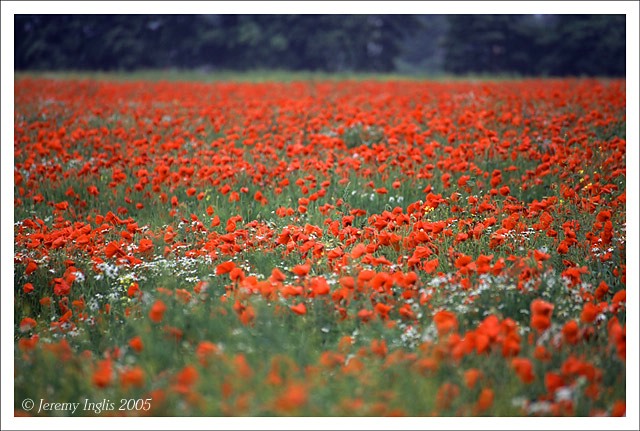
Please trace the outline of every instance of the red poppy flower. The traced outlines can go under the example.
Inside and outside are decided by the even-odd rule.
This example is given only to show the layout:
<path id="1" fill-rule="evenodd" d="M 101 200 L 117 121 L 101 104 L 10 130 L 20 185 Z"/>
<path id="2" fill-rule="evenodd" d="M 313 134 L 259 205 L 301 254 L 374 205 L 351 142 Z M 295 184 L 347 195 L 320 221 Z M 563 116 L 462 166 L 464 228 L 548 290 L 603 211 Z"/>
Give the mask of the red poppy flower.
<path id="1" fill-rule="evenodd" d="M 304 277 L 305 276 L 309 273 L 311 267 L 312 266 L 308 263 L 305 264 L 297 265 L 292 268 L 292 272 L 296 275 L 300 277 Z"/>
<path id="2" fill-rule="evenodd" d="M 157 300 L 153 305 L 150 310 L 149 315 L 150 319 L 155 323 L 159 323 L 163 320 L 164 314 L 167 308 L 163 301 L 159 300 Z"/>
<path id="3" fill-rule="evenodd" d="M 144 345 L 140 336 L 135 336 L 128 343 L 131 348 L 138 353 L 142 351 L 144 347 Z"/>
<path id="4" fill-rule="evenodd" d="M 523 383 L 528 384 L 532 382 L 535 378 L 533 371 L 533 367 L 529 359 L 516 357 L 512 359 L 511 364 L 513 368 L 516 372 Z"/>
<path id="5" fill-rule="evenodd" d="M 120 374 L 120 378 L 121 386 L 124 388 L 130 387 L 128 386 L 140 387 L 144 386 L 145 378 L 145 374 L 141 367 L 136 366 L 135 367 L 124 369 Z"/>
<path id="6" fill-rule="evenodd" d="M 434 315 L 434 322 L 440 336 L 443 336 L 449 333 L 454 331 L 458 329 L 458 324 L 456 316 L 452 313 L 448 311 L 443 310 L 438 312 Z"/>
<path id="7" fill-rule="evenodd" d="M 475 411 L 479 413 L 483 412 L 489 409 L 493 405 L 494 397 L 494 392 L 490 388 L 486 388 L 481 391 L 475 406 Z"/>
<path id="8" fill-rule="evenodd" d="M 482 377 L 483 373 L 479 370 L 477 368 L 473 368 L 468 370 L 464 373 L 465 384 L 469 389 L 473 389 L 480 378 Z"/>
<path id="9" fill-rule="evenodd" d="M 294 313 L 299 315 L 303 315 L 307 313 L 307 311 L 306 307 L 304 303 L 300 303 L 298 304 L 290 307 L 290 308 Z"/>
<path id="10" fill-rule="evenodd" d="M 99 362 L 97 370 L 93 373 L 93 384 L 101 388 L 104 388 L 108 386 L 112 383 L 113 375 L 113 370 L 111 360 L 107 359 Z"/>
<path id="11" fill-rule="evenodd" d="M 229 273 L 234 269 L 237 267 L 233 261 L 227 261 L 220 264 L 216 267 L 216 273 L 217 275 L 221 275 Z"/>

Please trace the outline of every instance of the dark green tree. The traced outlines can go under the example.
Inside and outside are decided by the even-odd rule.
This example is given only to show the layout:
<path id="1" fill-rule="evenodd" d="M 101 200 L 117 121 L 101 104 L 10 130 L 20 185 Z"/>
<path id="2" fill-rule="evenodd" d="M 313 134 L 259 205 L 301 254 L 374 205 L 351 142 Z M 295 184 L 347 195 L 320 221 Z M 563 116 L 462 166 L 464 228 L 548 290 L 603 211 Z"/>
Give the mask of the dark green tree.
<path id="1" fill-rule="evenodd" d="M 554 16 L 532 15 L 457 15 L 448 17 L 448 28 L 444 43 L 445 51 L 444 68 L 451 73 L 513 73 L 523 75 L 605 75 L 624 76 L 625 70 L 626 31 L 625 33 L 625 15 L 560 15 Z"/>
<path id="2" fill-rule="evenodd" d="M 558 15 L 549 18 L 549 22 L 541 37 L 541 43 L 546 54 L 541 62 L 541 72 L 552 75 L 605 75 L 624 76 L 626 71 L 626 17 L 622 15 Z"/>
<path id="3" fill-rule="evenodd" d="M 444 46 L 445 37 L 448 30 L 448 21 L 446 15 L 420 15 L 416 17 L 419 22 L 419 26 L 417 30 L 406 36 L 403 41 L 401 54 L 396 60 L 396 66 L 399 72 L 414 73 L 428 73 L 433 74 L 442 73 L 445 53 Z"/>
<path id="4" fill-rule="evenodd" d="M 262 69 L 387 72 L 391 71 L 469 73 L 536 75 L 606 75 L 625 76 L 625 15 L 250 15 L 15 15 L 15 70 L 128 70 L 148 68 L 204 68 L 241 70 Z"/>

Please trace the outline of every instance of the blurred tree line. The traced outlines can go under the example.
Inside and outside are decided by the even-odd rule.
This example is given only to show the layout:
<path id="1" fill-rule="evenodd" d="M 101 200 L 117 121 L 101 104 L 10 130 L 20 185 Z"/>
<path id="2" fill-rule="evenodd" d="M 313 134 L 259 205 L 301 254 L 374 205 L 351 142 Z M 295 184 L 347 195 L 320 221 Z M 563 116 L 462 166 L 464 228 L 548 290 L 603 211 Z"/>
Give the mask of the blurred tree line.
<path id="1" fill-rule="evenodd" d="M 534 75 L 602 75 L 625 76 L 626 20 L 624 15 L 15 15 L 15 70 L 123 70 L 168 68 L 191 69 L 197 68 L 242 70 L 257 69 L 314 70 L 332 72 L 357 71 L 419 73 L 480 73 Z"/>

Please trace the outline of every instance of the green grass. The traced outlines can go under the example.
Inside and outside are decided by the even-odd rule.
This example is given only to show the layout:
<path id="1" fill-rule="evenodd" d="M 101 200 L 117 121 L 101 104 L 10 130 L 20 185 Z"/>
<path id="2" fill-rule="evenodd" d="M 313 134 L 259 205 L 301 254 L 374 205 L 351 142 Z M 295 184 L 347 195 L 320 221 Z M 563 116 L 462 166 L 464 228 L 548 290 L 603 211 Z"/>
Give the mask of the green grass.
<path id="1" fill-rule="evenodd" d="M 190 70 L 170 69 L 162 70 L 154 69 L 144 70 L 132 71 L 19 71 L 15 71 L 15 79 L 36 79 L 40 78 L 60 80 L 89 80 L 125 82 L 130 81 L 170 81 L 219 82 L 248 82 L 253 83 L 276 82 L 312 81 L 376 81 L 380 82 L 391 81 L 422 81 L 426 80 L 440 82 L 486 82 L 523 80 L 530 78 L 508 74 L 503 75 L 489 74 L 475 74 L 455 75 L 443 73 L 434 74 L 414 73 L 402 73 L 392 72 L 386 73 L 364 72 L 341 72 L 333 73 L 317 71 L 263 70 L 236 71 L 232 70 Z"/>
<path id="2" fill-rule="evenodd" d="M 16 263 L 14 276 L 15 352 L 15 408 L 20 410 L 20 399 L 48 397 L 63 401 L 154 397 L 153 415 L 225 415 L 380 416 L 399 412 L 413 416 L 526 415 L 514 400 L 536 401 L 548 397 L 545 374 L 559 371 L 571 357 L 587 362 L 603 374 L 597 381 L 602 395 L 596 400 L 584 399 L 584 383 L 569 371 L 566 384 L 574 386 L 580 399 L 573 414 L 588 415 L 596 408 L 609 413 L 614 402 L 625 398 L 625 364 L 617 355 L 604 322 L 580 325 L 594 332 L 574 346 L 563 342 L 563 325 L 572 320 L 579 321 L 584 299 L 604 279 L 612 290 L 603 302 L 625 287 L 621 275 L 613 272 L 625 264 L 623 212 L 613 210 L 616 241 L 610 261 L 600 262 L 587 247 L 587 234 L 594 226 L 598 212 L 584 210 L 589 195 L 582 185 L 585 175 L 600 174 L 618 187 L 617 195 L 626 189 L 623 175 L 608 178 L 607 154 L 596 152 L 584 169 L 563 169 L 523 188 L 522 175 L 539 167 L 541 159 L 524 152 L 512 158 L 469 152 L 460 160 L 477 165 L 479 170 L 453 171 L 436 162 L 451 158 L 447 136 L 435 132 L 429 137 L 439 144 L 420 163 L 434 163 L 430 178 L 409 174 L 390 164 L 383 174 L 373 153 L 358 172 L 297 168 L 283 174 L 291 183 L 276 194 L 277 177 L 264 187 L 247 172 L 259 163 L 269 172 L 280 161 L 291 162 L 286 147 L 274 150 L 274 159 L 263 157 L 237 138 L 225 148 L 216 147 L 204 156 L 197 144 L 167 153 L 168 158 L 211 157 L 214 152 L 242 149 L 245 164 L 217 186 L 193 178 L 161 183 L 151 197 L 132 189 L 140 166 L 121 161 L 127 180 L 111 188 L 111 167 L 82 179 L 76 176 L 83 164 L 66 162 L 59 168 L 70 176 L 55 181 L 43 178 L 36 184 L 45 201 L 37 204 L 28 196 L 13 210 L 16 221 L 43 218 L 47 233 L 62 229 L 60 223 L 87 222 L 95 230 L 102 229 L 93 217 L 123 208 L 144 230 L 126 239 L 126 226 L 114 225 L 109 232 L 96 232 L 94 255 L 70 244 L 56 251 L 43 244 L 31 250 L 25 237 L 16 245 L 16 254 L 38 259 L 39 269 L 25 276 L 26 261 Z M 17 73 L 16 80 L 49 78 L 63 80 L 249 82 L 337 80 L 414 80 L 412 76 L 273 72 L 215 72 L 143 71 L 132 73 Z M 248 275 L 264 282 L 276 267 L 287 276 L 283 284 L 302 288 L 302 296 L 250 294 L 251 285 L 231 281 L 229 274 L 216 275 L 217 265 L 230 259 Z M 184 248 L 165 253 L 165 228 L 171 225 L 178 241 L 195 249 L 226 234 L 226 221 L 239 215 L 238 229 L 247 231 L 247 238 L 233 238 L 241 249 L 224 255 L 222 244 L 215 245 L 210 256 L 186 257 Z M 379 290 L 358 283 L 346 301 L 334 300 L 339 277 L 357 277 L 365 271 L 417 273 L 415 288 L 394 283 Z M 111 241 L 134 245 L 144 238 L 152 239 L 154 249 L 139 266 L 120 265 L 116 275 L 97 267 L 98 258 L 113 264 L 103 247 Z M 416 248 L 415 224 L 445 221 L 447 231 L 428 240 L 440 262 L 433 272 L 408 267 L 406 261 Z M 386 140 L 384 129 L 348 128 L 337 157 L 360 156 Z M 404 216 L 409 206 L 425 199 L 427 185 L 447 203 L 410 217 L 408 226 L 373 228 L 377 219 L 398 207 Z M 487 352 L 453 352 L 467 338 L 471 339 L 487 316 L 494 316 L 502 325 Z M 51 134 L 66 123 L 68 151 L 90 161 L 94 149 L 88 140 L 68 140 L 77 124 L 65 122 L 68 111 L 51 106 Z M 459 273 L 454 252 L 475 258 L 492 254 L 492 264 L 504 258 L 505 268 L 499 275 Z M 535 201 L 553 196 L 559 200 L 550 211 L 559 240 L 527 228 L 539 221 L 540 213 L 529 209 Z M 511 187 L 510 199 L 499 194 L 487 198 L 496 209 L 478 213 L 468 201 L 488 197 L 488 176 L 494 170 L 502 170 L 502 184 Z M 295 180 L 316 177 L 318 190 L 323 180 L 331 180 L 322 199 L 309 203 L 306 213 L 295 212 L 302 194 Z M 554 304 L 552 327 L 541 337 L 531 326 L 531 303 L 538 298 Z M 52 293 L 54 280 L 64 275 L 70 258 L 86 279 L 76 282 L 66 300 Z M 514 201 L 525 229 L 512 229 L 502 244 L 491 247 L 493 235 L 509 215 Z M 580 222 L 576 246 L 563 256 L 555 252 L 566 221 Z M 105 118 L 94 116 L 77 127 L 116 129 L 118 119 L 127 127 L 136 127 L 136 120 L 113 115 Z M 356 242 L 378 246 L 370 257 L 389 259 L 391 267 L 364 264 L 362 257 L 349 257 Z M 524 385 L 511 366 L 512 355 L 532 360 L 535 380 Z M 438 333 L 434 318 L 441 309 L 455 313 L 457 328 L 453 337 Z M 604 130 L 596 124 L 587 142 L 593 145 L 624 133 L 621 121 Z M 590 268 L 579 286 L 570 286 L 561 276 L 568 263 Z M 492 389 L 495 398 L 491 409 L 478 413 L 473 408 L 482 389 Z M 323 276 L 331 287 L 330 294 L 312 297 L 309 277 Z M 391 304 L 389 315 L 364 322 L 357 313 L 374 309 L 378 303 Z M 504 353 L 502 346 L 512 323 L 517 326 L 519 352 Z M 281 397 L 299 385 L 309 398 L 289 409 Z M 314 232 L 289 245 L 274 242 L 285 229 Z M 456 239 L 490 216 L 497 223 L 476 238 Z M 103 387 L 94 380 L 106 357 L 112 359 L 112 381 Z M 139 386 L 119 382 L 124 372 L 138 366 L 146 376 Z M 202 119 L 199 110 L 177 110 L 191 119 L 182 126 L 192 132 Z M 348 256 L 343 267 L 330 260 L 327 253 L 339 245 Z M 40 139 L 37 128 L 26 128 L 15 126 L 27 144 Z M 464 372 L 474 368 L 483 372 L 475 387 L 466 388 Z M 156 300 L 167 305 L 161 322 L 153 322 L 149 314 Z M 247 187 L 235 204 L 219 188 L 228 181 L 235 191 Z M 27 124 L 43 119 L 34 106 L 21 106 Z M 66 307 L 72 307 L 74 328 L 56 325 Z M 308 277 L 297 277 L 291 269 L 309 259 L 313 263 Z M 226 135 L 209 127 L 200 138 L 203 146 Z M 355 208 L 366 211 L 353 219 L 354 231 L 342 230 L 342 222 Z M 218 350 L 205 360 L 197 353 L 203 342 L 213 343 Z M 398 234 L 399 244 L 384 244 L 375 237 L 382 232 Z M 551 352 L 547 361 L 533 359 L 537 341 Z M 624 326 L 626 309 L 603 311 L 608 322 L 615 316 Z M 268 233 L 267 245 L 249 246 L 260 228 Z M 566 184 L 578 191 L 576 199 L 564 199 L 558 184 Z M 530 254 L 535 250 L 547 250 L 551 257 L 539 266 Z M 111 136 L 107 138 L 121 151 L 129 150 L 130 140 Z M 172 139 L 171 126 L 157 126 L 160 143 Z M 202 200 L 186 194 L 191 182 L 206 194 Z M 206 232 L 190 230 L 192 213 L 206 226 Z M 617 194 L 603 195 L 596 209 L 610 207 Z M 228 121 L 244 127 L 242 104 Z M 72 211 L 56 213 L 52 203 L 70 201 Z M 209 204 L 220 219 L 220 226 L 210 228 Z M 34 335 L 41 337 L 35 349 L 24 348 L 24 342 Z M 128 344 L 137 335 L 145 346 L 139 353 Z M 129 297 L 127 291 L 136 280 L 143 295 Z M 294 209 L 292 216 L 279 217 L 274 214 L 281 206 Z M 36 319 L 35 328 L 20 329 L 22 318 Z M 260 190 L 269 202 L 264 206 L 254 201 L 254 193 Z M 160 192 L 179 200 L 176 207 L 159 199 Z M 293 314 L 291 305 L 306 304 L 306 315 Z M 242 323 L 242 309 L 252 310 L 256 317 Z M 413 144 L 395 146 L 390 161 Z M 404 318 L 399 311 L 406 304 L 416 317 Z M 456 186 L 463 173 L 472 176 L 466 186 Z M 508 126 L 487 123 L 483 125 L 506 133 Z M 40 165 L 60 160 L 37 155 Z M 29 281 L 36 290 L 28 295 L 21 289 Z M 88 185 L 98 186 L 99 197 L 89 195 Z M 570 111 L 550 109 L 545 118 Z M 336 206 L 324 214 L 319 208 L 326 203 Z M 162 155 L 145 162 L 149 171 Z M 84 309 L 74 310 L 73 301 L 84 301 Z M 300 144 L 312 146 L 305 130 Z M 316 256 L 307 246 L 324 246 Z M 327 156 L 321 147 L 310 158 Z M 441 392 L 448 384 L 458 396 Z M 451 172 L 450 187 L 440 178 Z M 189 382 L 188 374 L 195 370 L 198 377 Z M 308 124 L 296 117 L 300 130 Z M 170 165 L 174 174 L 181 162 Z M 471 288 L 461 285 L 466 276 Z M 388 194 L 375 193 L 383 186 Z M 18 164 L 29 156 L 21 153 Z M 420 133 L 429 127 L 422 121 Z"/>

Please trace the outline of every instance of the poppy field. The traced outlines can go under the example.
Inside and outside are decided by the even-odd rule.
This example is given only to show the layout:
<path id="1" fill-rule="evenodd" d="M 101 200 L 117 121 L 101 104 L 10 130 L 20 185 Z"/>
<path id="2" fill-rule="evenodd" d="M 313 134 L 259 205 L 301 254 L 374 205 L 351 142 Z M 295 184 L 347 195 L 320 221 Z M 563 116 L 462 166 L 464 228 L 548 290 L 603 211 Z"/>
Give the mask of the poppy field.
<path id="1" fill-rule="evenodd" d="M 21 77 L 15 81 L 14 148 L 14 387 L 16 416 L 620 416 L 626 412 L 626 184 L 625 81 L 585 79 L 426 82 L 406 80 L 310 80 L 287 82 L 159 82 Z M 54 403 L 81 403 L 74 411 Z M 33 409 L 23 404 L 24 399 L 36 400 Z"/>

